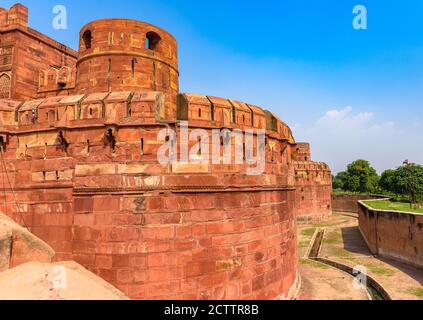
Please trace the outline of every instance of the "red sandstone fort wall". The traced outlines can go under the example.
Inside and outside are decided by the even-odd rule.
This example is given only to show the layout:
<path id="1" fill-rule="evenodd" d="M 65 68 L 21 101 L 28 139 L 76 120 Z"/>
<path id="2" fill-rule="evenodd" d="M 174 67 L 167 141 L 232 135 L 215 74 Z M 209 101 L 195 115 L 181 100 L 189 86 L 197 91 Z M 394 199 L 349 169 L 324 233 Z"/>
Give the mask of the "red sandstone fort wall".
<path id="1" fill-rule="evenodd" d="M 59 91 L 63 94 L 69 93 L 75 87 L 75 78 L 76 52 L 69 48 L 28 27 L 28 9 L 18 3 L 8 11 L 4 9 L 0 12 L 0 34 L 1 38 L 0 51 L 0 99 L 10 98 L 21 100 L 33 99 L 39 97 L 43 97 L 51 94 L 56 95 Z"/>
<path id="2" fill-rule="evenodd" d="M 53 247 L 58 261 L 75 260 L 113 284 L 131 297 L 139 299 L 271 299 L 291 297 L 298 284 L 296 237 L 296 219 L 298 215 L 321 217 L 330 212 L 330 171 L 326 164 L 311 162 L 308 144 L 297 144 L 289 127 L 275 115 L 256 106 L 233 100 L 194 94 L 178 94 L 177 41 L 165 31 L 145 23 L 120 19 L 98 20 L 87 25 L 81 30 L 79 54 L 28 28 L 26 8 L 19 6 L 10 10 L 0 10 L 0 23 L 14 22 L 1 31 L 1 44 L 15 36 L 12 48 L 10 96 L 16 100 L 0 99 L 1 182 L 3 191 L 0 195 L 1 210 Z M 195 129 L 203 129 L 209 137 L 208 149 L 212 153 L 212 129 L 246 130 L 251 129 L 265 131 L 265 168 L 261 175 L 246 175 L 249 164 L 177 163 L 163 165 L 158 162 L 159 148 L 168 141 L 158 133 L 164 129 L 173 129 L 181 139 L 182 122 L 189 122 L 189 134 Z M 239 143 L 231 137 L 232 161 Z M 255 155 L 260 145 L 256 132 L 253 136 Z M 180 140 L 190 148 L 199 142 Z M 19 63 L 30 66 L 31 71 L 19 67 Z M 179 145 L 175 155 L 180 156 L 182 152 Z M 22 82 L 22 86 L 16 83 L 14 76 Z M 40 72 L 39 79 L 35 79 L 36 70 Z"/>
<path id="3" fill-rule="evenodd" d="M 311 161 L 311 156 L 310 145 L 307 143 L 297 143 L 294 149 L 293 155 L 295 172 L 295 184 L 296 188 L 295 199 L 296 202 L 295 209 L 298 222 L 303 223 L 317 222 L 326 218 L 332 213 L 332 205 L 330 200 L 332 191 L 332 178 L 330 168 L 324 163 L 315 162 Z"/>
<path id="4" fill-rule="evenodd" d="M 153 92 L 132 94 L 123 92 L 51 98 L 26 102 L 3 101 L 0 110 L 4 126 L 5 148 L 4 157 L 7 174 L 3 171 L 2 178 L 7 186 L 5 194 L 2 198 L 2 210 L 53 247 L 58 260 L 75 260 L 113 284 L 133 298 L 148 299 L 184 298 L 201 299 L 269 299 L 289 296 L 297 282 L 296 227 L 294 205 L 293 167 L 289 166 L 292 156 L 285 132 L 269 132 L 266 144 L 266 170 L 261 176 L 245 176 L 246 165 L 208 165 L 201 164 L 161 166 L 157 161 L 158 148 L 166 141 L 158 141 L 158 132 L 170 124 L 159 122 L 161 112 L 163 95 Z M 106 132 L 110 127 L 117 142 L 114 148 L 104 140 Z M 225 123 L 227 127 L 251 126 L 240 115 L 235 122 Z M 189 116 L 188 120 L 195 128 L 204 123 Z M 198 105 L 189 105 L 190 115 L 196 114 Z M 255 125 L 264 127 L 266 123 L 258 121 Z M 60 137 L 68 144 L 65 148 Z M 210 98 L 216 102 L 224 99 Z M 218 122 L 208 122 L 214 127 Z"/>
<path id="5" fill-rule="evenodd" d="M 397 212 L 382 211 L 374 210 L 363 203 L 359 204 L 359 223 L 360 229 L 372 253 L 384 257 L 400 261 L 414 266 L 420 268 L 423 266 L 423 216 L 417 214 Z"/>

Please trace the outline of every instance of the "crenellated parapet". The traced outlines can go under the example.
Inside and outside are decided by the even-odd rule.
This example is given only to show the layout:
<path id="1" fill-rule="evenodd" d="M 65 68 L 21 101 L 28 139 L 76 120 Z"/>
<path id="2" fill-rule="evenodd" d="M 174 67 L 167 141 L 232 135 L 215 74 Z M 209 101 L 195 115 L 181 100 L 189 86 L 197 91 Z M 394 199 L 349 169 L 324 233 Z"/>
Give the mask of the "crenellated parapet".
<path id="1" fill-rule="evenodd" d="M 18 26 L 27 27 L 28 25 L 28 11 L 27 7 L 23 6 L 24 5 L 18 3 L 18 4 L 13 5 L 9 10 L 3 9 L 5 8 L 0 8 L 0 30 L 3 29 L 12 28 Z"/>
<path id="2" fill-rule="evenodd" d="M 215 129 L 222 135 L 225 129 L 230 133 L 252 130 L 253 138 L 253 156 L 260 157 L 259 148 L 263 142 L 264 158 L 263 174 L 279 174 L 279 184 L 286 186 L 293 186 L 292 161 L 292 136 L 285 136 L 290 130 L 282 130 L 287 126 L 282 123 L 274 129 L 266 127 L 266 112 L 257 107 L 238 102 L 220 98 L 191 95 L 184 95 L 189 101 L 188 108 L 190 112 L 187 119 L 172 121 L 166 118 L 165 97 L 163 93 L 150 91 L 140 92 L 122 92 L 98 93 L 51 97 L 21 102 L 12 100 L 0 100 L 0 116 L 4 138 L 3 148 L 8 156 L 17 159 L 47 159 L 51 157 L 71 157 L 89 159 L 144 161 L 152 162 L 148 170 L 142 172 L 153 172 L 183 174 L 222 174 L 226 172 L 243 173 L 251 166 L 244 161 L 235 163 L 237 148 L 240 142 L 233 135 L 229 142 L 231 158 L 229 163 L 224 162 L 221 154 L 219 163 L 212 163 L 211 157 L 216 146 L 213 139 Z M 189 136 L 195 129 L 201 129 L 207 134 L 208 140 L 203 146 L 203 151 L 208 150 L 210 163 L 181 163 L 182 141 L 183 130 L 186 123 Z M 158 156 L 161 146 L 167 143 L 160 136 L 160 131 L 167 128 L 175 129 L 177 149 L 176 163 L 166 166 L 158 165 Z M 223 117 L 213 121 L 207 119 L 213 115 L 206 113 L 212 109 Z M 198 141 L 194 139 L 187 142 L 189 150 L 195 147 Z M 266 136 L 259 142 L 259 129 Z M 201 110 L 203 118 L 199 118 L 195 111 Z M 218 140 L 218 145 L 223 151 L 222 140 Z M 246 152 L 245 145 L 240 152 Z"/>
<path id="3" fill-rule="evenodd" d="M 243 130 L 247 129 L 264 130 L 273 138 L 280 140 L 284 140 L 293 145 L 295 141 L 290 128 L 286 124 L 273 114 L 258 107 L 242 102 L 221 98 L 195 94 L 180 94 L 177 116 L 179 120 L 184 120 L 188 121 L 194 125 L 202 126 L 207 125 L 213 125 L 219 127 L 224 127 Z"/>

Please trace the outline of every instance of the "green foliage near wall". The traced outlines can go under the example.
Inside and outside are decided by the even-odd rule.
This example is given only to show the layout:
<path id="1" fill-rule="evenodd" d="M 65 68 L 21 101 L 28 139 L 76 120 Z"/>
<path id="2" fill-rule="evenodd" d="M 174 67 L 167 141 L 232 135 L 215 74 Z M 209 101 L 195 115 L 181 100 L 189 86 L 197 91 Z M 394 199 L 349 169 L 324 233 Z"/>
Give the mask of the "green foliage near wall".
<path id="1" fill-rule="evenodd" d="M 402 200 L 407 199 L 404 197 L 410 198 L 411 202 L 416 203 L 423 200 L 423 166 L 416 164 L 406 164 L 395 169 L 391 169 L 384 171 L 380 177 L 378 175 L 375 169 L 370 165 L 369 161 L 363 160 L 357 160 L 348 165 L 347 170 L 339 173 L 333 177 L 333 189 L 338 191 L 369 194 L 374 193 L 384 194 L 395 197 Z"/>
<path id="2" fill-rule="evenodd" d="M 383 172 L 381 177 L 380 184 L 383 189 L 389 192 L 399 195 L 410 195 L 412 203 L 416 203 L 419 199 L 423 198 L 423 166 L 415 164 L 409 164 L 400 167 L 394 170 L 387 170 Z"/>
<path id="3" fill-rule="evenodd" d="M 379 191 L 379 177 L 375 169 L 370 165 L 369 161 L 359 159 L 348 165 L 347 171 L 341 172 L 334 177 L 333 184 L 334 189 L 341 189 L 347 191 L 363 193 L 375 193 Z"/>

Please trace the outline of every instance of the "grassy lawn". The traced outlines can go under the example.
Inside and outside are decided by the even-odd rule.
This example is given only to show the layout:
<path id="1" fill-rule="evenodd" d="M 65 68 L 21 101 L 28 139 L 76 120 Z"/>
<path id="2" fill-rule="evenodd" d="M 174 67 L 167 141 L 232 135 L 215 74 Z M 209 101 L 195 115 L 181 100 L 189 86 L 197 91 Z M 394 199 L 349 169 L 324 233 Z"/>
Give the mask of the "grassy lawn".
<path id="1" fill-rule="evenodd" d="M 411 208 L 409 203 L 405 202 L 385 201 L 365 201 L 366 204 L 371 207 L 375 209 L 385 210 L 398 211 L 409 212 L 414 213 L 423 214 L 423 209 L 413 209 Z"/>

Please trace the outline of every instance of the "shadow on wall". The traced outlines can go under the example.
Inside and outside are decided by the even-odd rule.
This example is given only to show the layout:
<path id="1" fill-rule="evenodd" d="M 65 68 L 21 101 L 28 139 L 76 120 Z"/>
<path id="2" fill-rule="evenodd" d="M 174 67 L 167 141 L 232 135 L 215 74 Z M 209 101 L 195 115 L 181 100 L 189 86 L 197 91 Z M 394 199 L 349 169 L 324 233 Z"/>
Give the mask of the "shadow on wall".
<path id="1" fill-rule="evenodd" d="M 362 236 L 358 227 L 359 226 L 356 226 L 352 227 L 346 227 L 341 229 L 342 236 L 344 245 L 344 249 L 350 252 L 357 254 L 367 255 L 371 255 L 371 253 L 368 248 L 365 241 Z"/>

